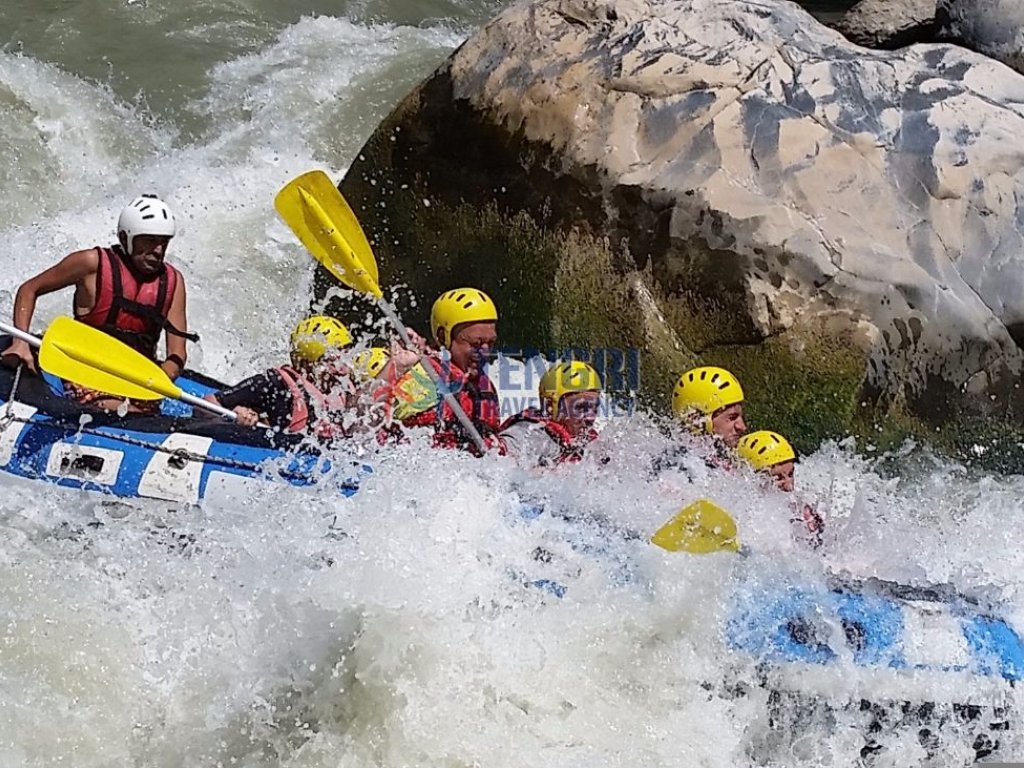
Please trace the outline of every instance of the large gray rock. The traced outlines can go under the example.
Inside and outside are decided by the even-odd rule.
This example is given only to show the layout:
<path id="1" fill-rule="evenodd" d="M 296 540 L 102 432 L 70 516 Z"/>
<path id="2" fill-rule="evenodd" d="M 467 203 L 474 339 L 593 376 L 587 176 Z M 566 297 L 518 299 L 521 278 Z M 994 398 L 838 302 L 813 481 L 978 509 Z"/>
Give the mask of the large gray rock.
<path id="1" fill-rule="evenodd" d="M 834 26 L 850 40 L 860 45 L 873 48 L 894 49 L 918 42 L 932 42 L 935 31 L 936 0 L 862 0 L 840 17 Z"/>
<path id="2" fill-rule="evenodd" d="M 429 219 L 430 211 L 498 210 L 508 218 L 527 214 L 548 233 L 589 233 L 609 239 L 612 264 L 652 347 L 660 337 L 713 361 L 732 362 L 758 384 L 793 388 L 793 379 L 769 373 L 755 350 L 780 337 L 794 356 L 846 347 L 858 354 L 869 392 L 942 420 L 961 404 L 996 413 L 1018 398 L 1024 331 L 1024 78 L 983 56 L 948 45 L 915 46 L 897 53 L 858 48 L 791 3 L 754 0 L 545 0 L 511 6 L 473 36 L 379 128 L 342 185 L 378 238 L 386 273 L 405 278 L 427 298 L 450 283 L 479 281 L 496 292 L 514 329 L 530 328 L 523 313 L 536 317 L 563 302 L 557 263 L 538 270 L 521 256 L 497 262 L 458 249 L 476 231 L 457 218 Z M 590 294 L 593 324 L 602 312 L 626 334 L 632 320 L 609 294 Z M 807 345 L 805 331 L 826 336 L 826 347 Z"/>
<path id="3" fill-rule="evenodd" d="M 1024 2 L 1020 0 L 938 0 L 936 19 L 941 37 L 957 41 L 967 47 L 1003 62 L 1019 71 L 1024 73 Z"/>

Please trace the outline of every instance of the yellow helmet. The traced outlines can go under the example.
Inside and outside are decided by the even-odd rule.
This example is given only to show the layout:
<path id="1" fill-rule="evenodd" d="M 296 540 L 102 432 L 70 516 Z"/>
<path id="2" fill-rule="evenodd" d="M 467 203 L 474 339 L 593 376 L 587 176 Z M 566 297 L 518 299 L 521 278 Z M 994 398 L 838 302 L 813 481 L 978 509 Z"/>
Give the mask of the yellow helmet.
<path id="1" fill-rule="evenodd" d="M 693 369 L 682 374 L 678 380 L 673 391 L 672 406 L 674 415 L 678 418 L 683 418 L 687 413 L 695 410 L 705 415 L 704 428 L 710 434 L 712 430 L 711 417 L 718 411 L 729 406 L 744 402 L 744 393 L 736 377 L 727 370 L 712 366 L 706 366 Z"/>
<path id="2" fill-rule="evenodd" d="M 741 438 L 737 447 L 737 453 L 752 466 L 756 472 L 789 461 L 795 461 L 796 455 L 790 443 L 778 433 L 766 430 L 761 430 L 746 435 Z"/>
<path id="3" fill-rule="evenodd" d="M 596 370 L 587 363 L 580 361 L 560 362 L 550 367 L 541 378 L 539 386 L 539 395 L 542 402 L 546 401 L 550 402 L 552 418 L 557 418 L 558 412 L 558 407 L 563 396 L 579 392 L 601 391 L 602 383 Z"/>
<path id="4" fill-rule="evenodd" d="M 498 318 L 497 308 L 489 296 L 476 288 L 460 288 L 443 293 L 434 303 L 431 312 L 431 331 L 435 340 L 443 346 L 451 346 L 451 333 L 458 324 L 479 322 L 496 322 Z"/>
<path id="5" fill-rule="evenodd" d="M 329 348 L 340 349 L 350 344 L 352 340 L 348 329 L 338 320 L 330 316 L 317 315 L 302 320 L 295 328 L 291 335 L 291 349 L 293 357 L 310 363 L 314 363 L 320 360 Z"/>
<path id="6" fill-rule="evenodd" d="M 354 356 L 352 363 L 353 369 L 360 375 L 368 379 L 376 378 L 386 366 L 390 359 L 390 353 L 388 349 L 383 347 L 374 347 L 360 352 Z"/>

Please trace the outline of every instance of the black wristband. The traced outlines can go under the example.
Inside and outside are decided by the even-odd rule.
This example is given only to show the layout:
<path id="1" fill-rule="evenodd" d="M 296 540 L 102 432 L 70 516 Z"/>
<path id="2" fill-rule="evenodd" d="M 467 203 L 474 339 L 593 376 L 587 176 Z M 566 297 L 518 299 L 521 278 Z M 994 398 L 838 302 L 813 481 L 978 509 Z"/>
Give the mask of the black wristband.
<path id="1" fill-rule="evenodd" d="M 180 368 L 178 369 L 184 370 L 185 366 L 185 360 L 180 356 L 176 354 L 171 354 L 166 357 L 165 362 L 172 362 L 176 364 Z"/>

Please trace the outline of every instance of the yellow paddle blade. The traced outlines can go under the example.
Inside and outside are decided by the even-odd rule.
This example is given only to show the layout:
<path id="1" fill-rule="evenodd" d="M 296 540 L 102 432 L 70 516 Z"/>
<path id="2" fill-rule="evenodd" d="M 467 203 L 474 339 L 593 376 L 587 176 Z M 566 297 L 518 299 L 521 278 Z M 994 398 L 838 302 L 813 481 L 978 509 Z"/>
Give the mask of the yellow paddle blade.
<path id="1" fill-rule="evenodd" d="M 310 253 L 341 282 L 358 291 L 381 297 L 377 265 L 369 243 L 348 203 L 323 171 L 316 170 L 305 173 L 288 183 L 275 198 L 275 208 Z"/>
<path id="2" fill-rule="evenodd" d="M 182 391 L 173 384 L 165 372 L 155 363 L 118 340 L 97 329 L 66 317 L 58 317 L 49 327 L 43 337 L 39 354 L 39 363 L 42 368 L 57 376 L 85 387 L 116 396 L 144 400 L 155 400 L 164 397 L 179 398 Z"/>
<path id="3" fill-rule="evenodd" d="M 655 544 L 669 551 L 682 551 L 695 554 L 704 554 L 719 551 L 738 551 L 737 530 L 736 524 L 732 517 L 723 509 L 707 499 L 699 499 L 683 509 L 673 518 L 656 531 L 651 540 Z"/>

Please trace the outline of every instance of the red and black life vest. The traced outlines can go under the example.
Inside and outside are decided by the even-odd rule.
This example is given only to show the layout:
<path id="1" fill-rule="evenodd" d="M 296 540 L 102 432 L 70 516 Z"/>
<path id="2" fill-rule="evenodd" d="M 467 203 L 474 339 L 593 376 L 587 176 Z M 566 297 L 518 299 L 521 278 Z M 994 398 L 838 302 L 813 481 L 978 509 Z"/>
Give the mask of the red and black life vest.
<path id="1" fill-rule="evenodd" d="M 509 418 L 501 426 L 499 432 L 507 429 L 515 424 L 523 422 L 535 423 L 541 425 L 549 437 L 559 446 L 560 454 L 555 463 L 572 462 L 578 462 L 582 460 L 585 447 L 599 436 L 597 431 L 590 427 L 583 435 L 573 436 L 563 424 L 549 417 L 544 416 L 536 408 L 529 408 L 524 411 Z"/>
<path id="2" fill-rule="evenodd" d="M 99 262 L 96 278 L 96 300 L 92 310 L 75 318 L 118 339 L 151 359 L 155 359 L 158 341 L 163 330 L 197 342 L 199 337 L 176 329 L 168 320 L 171 304 L 181 276 L 173 266 L 165 263 L 159 273 L 150 277 L 142 277 L 127 261 L 119 245 L 108 248 L 97 247 Z"/>
<path id="3" fill-rule="evenodd" d="M 327 440 L 340 435 L 341 427 L 331 418 L 343 412 L 347 405 L 345 394 L 324 393 L 306 377 L 290 366 L 282 366 L 274 369 L 288 388 L 291 395 L 291 410 L 290 421 L 286 428 L 291 433 L 309 433 L 322 440 Z M 317 420 L 311 424 L 311 414 Z"/>
<path id="4" fill-rule="evenodd" d="M 497 391 L 488 377 L 482 373 L 472 379 L 468 379 L 463 371 L 449 361 L 444 363 L 434 358 L 428 358 L 441 380 L 442 386 L 454 391 L 453 396 L 477 428 L 488 448 L 496 445 L 500 450 L 504 446 L 496 436 L 500 423 L 500 409 Z M 435 426 L 434 444 L 439 447 L 462 448 L 473 448 L 473 443 L 449 405 L 441 398 L 437 406 L 405 418 L 402 423 L 405 427 Z"/>

